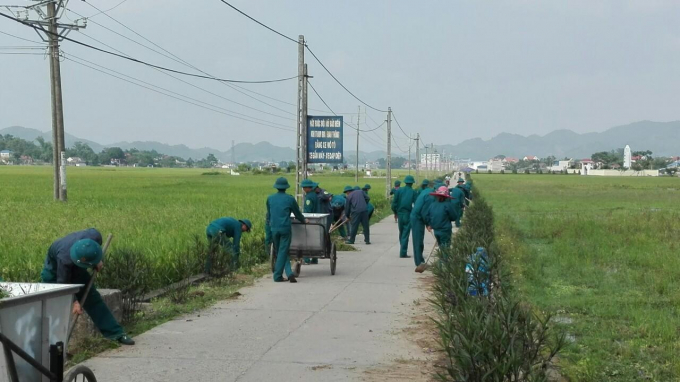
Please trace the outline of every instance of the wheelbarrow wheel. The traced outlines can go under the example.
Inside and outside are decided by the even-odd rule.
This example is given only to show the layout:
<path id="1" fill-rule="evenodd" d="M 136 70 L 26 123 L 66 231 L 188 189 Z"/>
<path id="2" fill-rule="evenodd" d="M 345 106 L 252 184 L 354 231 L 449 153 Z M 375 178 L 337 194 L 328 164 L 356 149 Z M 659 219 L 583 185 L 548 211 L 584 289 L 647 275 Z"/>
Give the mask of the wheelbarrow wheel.
<path id="1" fill-rule="evenodd" d="M 336 245 L 334 242 L 331 246 L 330 255 L 330 260 L 331 274 L 335 276 L 336 271 L 337 259 L 337 252 Z"/>
<path id="2" fill-rule="evenodd" d="M 271 244 L 270 247 L 270 256 L 271 270 L 273 274 L 275 271 L 275 266 L 277 258 L 277 252 L 275 249 L 273 244 Z"/>
<path id="3" fill-rule="evenodd" d="M 94 374 L 90 369 L 86 367 L 81 365 L 74 368 L 62 379 L 66 382 L 96 382 L 97 380 Z"/>
<path id="4" fill-rule="evenodd" d="M 294 275 L 295 277 L 299 277 L 301 272 L 302 261 L 298 259 L 297 261 L 296 259 L 294 270 Z"/>

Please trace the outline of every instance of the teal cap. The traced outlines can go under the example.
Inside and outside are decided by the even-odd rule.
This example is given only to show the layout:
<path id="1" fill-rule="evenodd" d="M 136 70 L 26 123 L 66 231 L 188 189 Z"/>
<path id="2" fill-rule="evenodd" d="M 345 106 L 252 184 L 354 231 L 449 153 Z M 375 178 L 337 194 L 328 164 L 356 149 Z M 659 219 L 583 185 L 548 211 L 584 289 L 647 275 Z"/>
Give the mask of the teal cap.
<path id="1" fill-rule="evenodd" d="M 398 186 L 402 185 L 401 184 L 401 181 L 400 180 L 396 180 L 394 183 L 395 187 Z"/>
<path id="2" fill-rule="evenodd" d="M 314 188 L 316 184 L 311 180 L 309 179 L 305 179 L 301 182 L 300 186 L 304 188 L 308 187 L 313 188 Z"/>
<path id="3" fill-rule="evenodd" d="M 90 268 L 96 266 L 102 259 L 102 248 L 98 243 L 90 239 L 83 239 L 76 242 L 70 249 L 70 256 L 73 263 L 82 268 Z"/>
<path id="4" fill-rule="evenodd" d="M 457 182 L 458 183 L 465 183 L 465 180 L 463 178 L 459 178 Z"/>
<path id="5" fill-rule="evenodd" d="M 353 191 L 353 188 L 350 186 L 345 186 L 344 191 L 343 189 L 343 193 L 347 193 L 348 192 Z"/>
<path id="6" fill-rule="evenodd" d="M 371 189 L 371 185 L 369 184 L 364 184 L 366 185 L 362 188 L 365 190 L 369 190 Z"/>
<path id="7" fill-rule="evenodd" d="M 252 224 L 250 220 L 246 219 L 243 219 L 238 221 L 245 225 L 246 225 L 248 233 L 252 228 Z"/>
<path id="8" fill-rule="evenodd" d="M 281 177 L 277 179 L 273 187 L 277 189 L 282 190 L 290 188 L 290 186 L 287 179 L 283 177 Z"/>
<path id="9" fill-rule="evenodd" d="M 415 183 L 415 179 L 411 175 L 407 175 L 405 178 L 404 183 L 408 184 L 412 184 Z"/>
<path id="10" fill-rule="evenodd" d="M 430 183 L 431 182 L 427 179 L 425 179 L 422 181 L 422 185 L 424 186 L 428 186 Z"/>
<path id="11" fill-rule="evenodd" d="M 357 184 L 357 186 L 355 186 L 354 185 L 353 190 L 357 191 L 355 190 L 360 190 L 360 188 Z"/>

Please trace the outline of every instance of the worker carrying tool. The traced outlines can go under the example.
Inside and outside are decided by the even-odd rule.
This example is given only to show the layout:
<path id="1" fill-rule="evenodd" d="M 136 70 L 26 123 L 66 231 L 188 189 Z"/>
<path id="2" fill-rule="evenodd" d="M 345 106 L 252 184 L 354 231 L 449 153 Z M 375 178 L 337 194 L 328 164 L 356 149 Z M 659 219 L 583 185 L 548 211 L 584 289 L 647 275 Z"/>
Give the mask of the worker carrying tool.
<path id="1" fill-rule="evenodd" d="M 445 255 L 451 243 L 452 229 L 451 221 L 457 221 L 459 217 L 453 204 L 449 201 L 451 197 L 446 186 L 441 186 L 435 192 L 431 192 L 430 195 L 436 197 L 437 201 L 430 204 L 427 214 L 426 219 L 428 225 L 427 228 L 429 232 L 434 231 L 434 235 L 437 241 L 440 251 Z"/>
<path id="2" fill-rule="evenodd" d="M 230 217 L 222 217 L 211 222 L 206 229 L 206 234 L 207 238 L 210 243 L 218 243 L 225 251 L 231 251 L 232 259 L 232 269 L 236 271 L 240 266 L 239 258 L 240 254 L 240 241 L 243 232 L 249 232 L 252 228 L 252 223 L 246 219 L 240 220 Z M 206 273 L 210 273 L 212 266 L 212 257 L 208 256 L 206 260 L 205 269 Z"/>
<path id="3" fill-rule="evenodd" d="M 41 282 L 45 283 L 66 284 L 79 284 L 88 285 L 92 276 L 87 270 L 92 268 L 100 272 L 104 265 L 102 259 L 102 234 L 93 228 L 81 231 L 75 232 L 53 242 L 48 251 L 41 274 Z M 85 293 L 84 287 L 76 295 L 77 301 L 73 303 L 72 314 L 81 315 L 84 309 L 104 337 L 125 345 L 135 345 L 134 340 L 128 336 L 112 314 L 93 284 L 85 300 L 84 306 L 79 305 Z"/>
<path id="4" fill-rule="evenodd" d="M 292 235 L 292 224 L 290 215 L 293 214 L 298 221 L 305 224 L 310 222 L 303 216 L 294 197 L 286 193 L 286 189 L 291 188 L 286 178 L 280 177 L 276 181 L 273 187 L 277 189 L 277 193 L 270 195 L 267 199 L 266 204 L 267 212 L 265 220 L 269 226 L 272 236 L 272 243 L 277 252 L 277 257 L 273 277 L 275 282 L 282 282 L 287 280 L 282 277 L 285 270 L 289 282 L 294 283 L 297 281 L 290 265 L 289 253 Z"/>
<path id="5" fill-rule="evenodd" d="M 410 175 L 405 177 L 404 183 L 407 185 L 404 187 L 400 187 L 395 193 L 392 200 L 391 205 L 392 210 L 398 223 L 400 247 L 400 258 L 409 258 L 408 253 L 408 247 L 410 232 L 411 232 L 410 217 L 414 203 L 416 199 L 416 192 L 412 187 L 415 182 L 414 178 Z"/>
<path id="6" fill-rule="evenodd" d="M 418 266 L 425 261 L 423 254 L 424 250 L 424 245 L 425 227 L 427 226 L 427 222 L 425 221 L 429 207 L 432 202 L 436 201 L 435 197 L 430 195 L 430 193 L 436 190 L 433 188 L 427 188 L 422 190 L 417 198 L 410 216 L 411 221 L 412 241 L 415 265 Z M 426 179 L 423 184 L 428 180 Z"/>

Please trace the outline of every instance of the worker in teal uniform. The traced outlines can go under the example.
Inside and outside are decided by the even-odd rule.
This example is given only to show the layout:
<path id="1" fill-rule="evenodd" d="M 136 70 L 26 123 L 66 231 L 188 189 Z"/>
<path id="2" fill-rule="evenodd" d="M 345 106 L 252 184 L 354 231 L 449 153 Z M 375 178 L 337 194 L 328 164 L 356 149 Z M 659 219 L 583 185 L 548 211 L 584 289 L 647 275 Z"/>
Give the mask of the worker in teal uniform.
<path id="1" fill-rule="evenodd" d="M 470 179 L 468 179 L 465 183 L 463 187 L 466 199 L 466 205 L 469 206 L 470 202 L 472 199 L 472 191 L 471 193 L 472 187 L 472 180 Z"/>
<path id="2" fill-rule="evenodd" d="M 239 260 L 240 254 L 240 243 L 242 232 L 251 232 L 252 224 L 248 219 L 239 220 L 229 217 L 223 217 L 213 221 L 206 227 L 206 235 L 209 243 L 216 242 L 226 250 L 231 251 L 232 259 L 232 269 L 237 269 L 241 266 Z M 206 260 L 205 269 L 206 273 L 210 273 L 212 266 L 212 259 L 209 255 Z"/>
<path id="3" fill-rule="evenodd" d="M 102 254 L 102 234 L 94 228 L 84 230 L 72 233 L 54 242 L 49 248 L 41 274 L 41 282 L 45 283 L 68 284 L 80 284 L 84 285 L 76 295 L 76 300 L 73 305 L 72 312 L 76 316 L 82 314 L 84 309 L 104 337 L 125 345 L 134 345 L 135 343 L 124 331 L 111 312 L 94 285 L 90 289 L 86 300 L 83 306 L 78 302 L 82 300 L 85 290 L 85 286 L 89 283 L 91 276 L 87 269 L 94 269 L 101 271 L 103 267 Z"/>
<path id="4" fill-rule="evenodd" d="M 430 195 L 431 192 L 435 192 L 433 188 L 426 188 L 419 193 L 410 216 L 411 220 L 412 240 L 414 259 L 416 267 L 425 261 L 423 256 L 424 248 L 424 241 L 425 229 L 427 225 L 426 217 L 430 204 L 435 201 L 435 197 Z"/>
<path id="5" fill-rule="evenodd" d="M 400 247 L 400 258 L 408 258 L 408 245 L 411 227 L 410 222 L 410 215 L 412 211 L 413 205 L 416 199 L 416 195 L 415 191 L 412 187 L 415 181 L 411 174 L 405 177 L 404 183 L 407 185 L 404 187 L 400 187 L 395 193 L 392 200 L 391 207 L 398 222 Z"/>
<path id="6" fill-rule="evenodd" d="M 401 181 L 399 180 L 395 180 L 394 185 L 390 192 L 390 195 L 394 195 L 395 191 L 399 189 L 401 185 Z"/>
<path id="7" fill-rule="evenodd" d="M 293 283 L 297 282 L 290 265 L 289 255 L 292 233 L 292 224 L 290 215 L 293 214 L 298 221 L 307 224 L 308 220 L 303 216 L 294 197 L 285 193 L 290 186 L 286 178 L 281 177 L 277 179 L 274 185 L 278 192 L 269 196 L 266 202 L 267 214 L 265 219 L 269 224 L 272 234 L 272 242 L 277 252 L 277 259 L 273 276 L 274 282 L 281 282 L 286 281 L 283 277 L 283 272 L 285 271 L 289 281 Z"/>
<path id="8" fill-rule="evenodd" d="M 430 188 L 430 182 L 428 179 L 424 179 L 421 183 L 420 187 L 416 190 L 416 200 L 417 198 L 423 190 Z"/>
<path id="9" fill-rule="evenodd" d="M 345 210 L 346 198 L 344 194 L 339 195 L 334 195 L 331 201 L 331 205 L 333 217 L 333 223 L 336 224 L 341 221 L 345 219 L 344 208 Z M 345 228 L 346 224 L 339 227 L 338 231 L 341 237 L 346 240 L 347 232 Z M 347 186 L 345 189 L 346 191 L 348 187 L 351 191 L 351 187 Z"/>
<path id="10" fill-rule="evenodd" d="M 375 210 L 375 209 L 374 205 L 370 202 L 369 190 L 371 189 L 371 185 L 369 184 L 365 184 L 365 185 L 362 189 L 365 194 L 367 201 L 368 218 L 370 220 Z"/>
<path id="11" fill-rule="evenodd" d="M 446 254 L 446 249 L 451 245 L 452 226 L 451 222 L 459 219 L 453 204 L 449 202 L 450 196 L 446 186 L 442 186 L 435 192 L 429 193 L 438 200 L 430 204 L 427 213 L 427 218 L 428 224 L 427 228 L 430 232 L 434 231 L 434 234 L 440 249 L 441 253 Z"/>
<path id="12" fill-rule="evenodd" d="M 315 192 L 318 198 L 317 213 L 328 214 L 327 220 L 327 224 L 326 228 L 329 229 L 333 222 L 331 202 L 334 194 L 329 193 L 324 189 L 319 186 L 319 183 L 316 183 Z"/>
<path id="13" fill-rule="evenodd" d="M 455 223 L 455 227 L 460 227 L 461 223 L 460 221 L 463 215 L 463 210 L 465 206 L 465 195 L 461 185 L 465 184 L 463 178 L 459 179 L 456 187 L 450 189 L 451 203 L 453 204 L 455 212 L 457 216 Z"/>
<path id="14" fill-rule="evenodd" d="M 346 243 L 349 244 L 354 244 L 357 233 L 360 225 L 363 227 L 365 244 L 370 245 L 370 230 L 368 216 L 366 197 L 364 193 L 359 189 L 355 189 L 347 186 L 344 191 L 346 195 L 345 215 L 350 219 L 350 236 Z"/>
<path id="15" fill-rule="evenodd" d="M 315 191 L 317 184 L 309 179 L 304 179 L 300 184 L 305 194 L 303 205 L 303 213 L 317 213 L 319 208 L 319 199 Z M 318 258 L 304 258 L 304 264 L 318 264 Z"/>

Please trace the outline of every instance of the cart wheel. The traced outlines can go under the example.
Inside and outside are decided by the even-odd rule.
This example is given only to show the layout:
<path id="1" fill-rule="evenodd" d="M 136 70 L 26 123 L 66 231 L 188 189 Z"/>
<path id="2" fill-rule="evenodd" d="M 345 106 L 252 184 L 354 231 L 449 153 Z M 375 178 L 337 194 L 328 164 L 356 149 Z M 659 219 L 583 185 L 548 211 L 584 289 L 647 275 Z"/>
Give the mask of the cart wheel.
<path id="1" fill-rule="evenodd" d="M 277 257 L 277 253 L 275 249 L 273 244 L 271 244 L 270 247 L 270 254 L 271 270 L 273 274 L 275 271 L 275 266 Z"/>
<path id="2" fill-rule="evenodd" d="M 297 260 L 295 264 L 294 272 L 294 276 L 298 278 L 301 272 L 302 261 L 301 260 Z"/>
<path id="3" fill-rule="evenodd" d="M 336 271 L 337 259 L 337 252 L 336 245 L 334 242 L 331 246 L 330 258 L 331 274 L 335 276 Z"/>
<path id="4" fill-rule="evenodd" d="M 86 367 L 81 365 L 76 367 L 72 370 L 62 379 L 66 382 L 96 382 L 97 380 L 94 374 L 90 369 Z"/>

